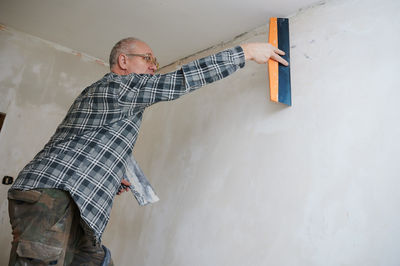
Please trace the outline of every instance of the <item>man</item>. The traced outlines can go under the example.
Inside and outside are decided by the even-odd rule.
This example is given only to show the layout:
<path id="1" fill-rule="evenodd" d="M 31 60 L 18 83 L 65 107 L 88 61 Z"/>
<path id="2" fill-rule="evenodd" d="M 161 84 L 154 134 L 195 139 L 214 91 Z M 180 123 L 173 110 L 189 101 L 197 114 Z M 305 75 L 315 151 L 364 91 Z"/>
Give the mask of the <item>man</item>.
<path id="1" fill-rule="evenodd" d="M 155 74 L 158 64 L 151 49 L 146 43 L 134 38 L 127 38 L 118 42 L 113 48 L 110 55 L 110 72 L 101 79 L 83 90 L 73 103 L 64 119 L 48 143 L 21 172 L 9 192 L 9 213 L 14 237 L 10 257 L 10 265 L 112 265 L 110 253 L 101 243 L 101 237 L 109 218 L 114 196 L 128 189 L 131 184 L 125 177 L 132 167 L 130 162 L 145 108 L 160 101 L 173 100 L 207 84 L 226 77 L 245 65 L 245 60 L 252 60 L 258 63 L 265 63 L 271 58 L 287 66 L 289 64 L 278 55 L 284 55 L 282 51 L 266 43 L 248 43 L 184 65 L 180 70 L 163 75 Z"/>

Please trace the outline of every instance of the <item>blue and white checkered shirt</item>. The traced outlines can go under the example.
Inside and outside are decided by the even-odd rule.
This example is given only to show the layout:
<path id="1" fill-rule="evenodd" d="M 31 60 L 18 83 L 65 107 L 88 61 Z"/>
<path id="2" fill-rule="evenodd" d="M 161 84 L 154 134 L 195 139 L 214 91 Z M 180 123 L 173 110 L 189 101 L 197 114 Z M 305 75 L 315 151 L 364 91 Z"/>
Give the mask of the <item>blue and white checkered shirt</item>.
<path id="1" fill-rule="evenodd" d="M 160 101 L 167 101 L 176 99 L 183 95 L 212 82 L 219 80 L 229 75 L 245 65 L 244 53 L 242 47 L 238 46 L 207 57 L 194 61 L 184 66 L 179 70 L 164 75 L 132 74 L 122 76 L 114 73 L 108 73 L 101 79 L 83 90 L 73 103 L 64 119 L 48 143 L 20 173 L 11 189 L 57 188 L 68 191 L 80 210 L 81 217 L 94 232 L 96 239 L 100 240 L 108 221 L 114 197 L 119 189 L 122 180 L 130 169 L 132 152 L 139 130 L 145 108 Z"/>

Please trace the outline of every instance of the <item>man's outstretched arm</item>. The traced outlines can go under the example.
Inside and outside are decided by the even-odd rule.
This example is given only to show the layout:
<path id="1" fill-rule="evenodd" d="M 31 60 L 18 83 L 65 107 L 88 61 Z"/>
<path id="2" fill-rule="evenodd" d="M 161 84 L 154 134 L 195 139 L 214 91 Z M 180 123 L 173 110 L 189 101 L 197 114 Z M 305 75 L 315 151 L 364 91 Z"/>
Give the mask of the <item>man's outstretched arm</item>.
<path id="1" fill-rule="evenodd" d="M 119 102 L 121 106 L 128 109 L 143 108 L 160 101 L 168 101 L 176 99 L 203 86 L 226 77 L 245 65 L 245 60 L 251 60 L 263 65 L 270 59 L 275 60 L 285 65 L 289 64 L 279 55 L 284 55 L 284 52 L 268 43 L 247 43 L 194 61 L 184 65 L 180 70 L 162 75 L 149 75 L 133 74 L 125 76 L 121 81 Z"/>

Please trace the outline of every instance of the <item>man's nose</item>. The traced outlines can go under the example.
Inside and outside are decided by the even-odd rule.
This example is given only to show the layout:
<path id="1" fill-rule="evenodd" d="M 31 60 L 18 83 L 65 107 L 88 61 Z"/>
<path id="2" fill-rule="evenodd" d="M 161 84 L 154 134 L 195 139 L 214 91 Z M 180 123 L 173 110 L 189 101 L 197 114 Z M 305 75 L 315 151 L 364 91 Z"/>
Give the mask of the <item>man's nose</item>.
<path id="1" fill-rule="evenodd" d="M 156 71 L 157 69 L 157 67 L 155 63 L 150 63 L 149 69 Z"/>

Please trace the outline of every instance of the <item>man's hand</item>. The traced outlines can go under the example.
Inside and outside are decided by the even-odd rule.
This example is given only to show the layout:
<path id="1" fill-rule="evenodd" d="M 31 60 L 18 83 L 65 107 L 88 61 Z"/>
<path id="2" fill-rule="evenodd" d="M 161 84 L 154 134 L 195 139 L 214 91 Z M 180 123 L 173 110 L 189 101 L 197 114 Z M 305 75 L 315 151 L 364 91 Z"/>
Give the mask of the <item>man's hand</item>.
<path id="1" fill-rule="evenodd" d="M 117 195 L 119 195 L 124 192 L 127 191 L 129 191 L 129 186 L 130 188 L 131 184 L 128 180 L 124 179 L 122 179 L 121 183 L 121 187 L 122 187 L 117 193 Z"/>
<path id="2" fill-rule="evenodd" d="M 272 44 L 268 43 L 248 43 L 241 45 L 245 55 L 245 59 L 248 60 L 252 60 L 260 64 L 264 64 L 268 62 L 269 59 L 272 59 L 286 66 L 288 66 L 289 65 L 287 61 L 283 59 L 280 55 L 285 55 L 285 52 L 273 46 Z"/>

